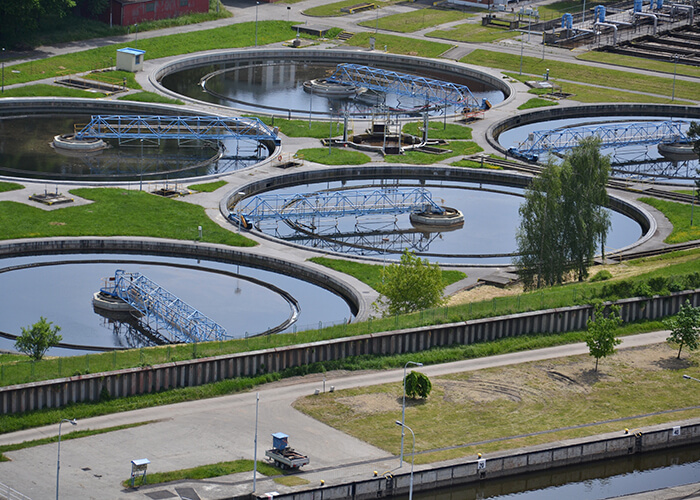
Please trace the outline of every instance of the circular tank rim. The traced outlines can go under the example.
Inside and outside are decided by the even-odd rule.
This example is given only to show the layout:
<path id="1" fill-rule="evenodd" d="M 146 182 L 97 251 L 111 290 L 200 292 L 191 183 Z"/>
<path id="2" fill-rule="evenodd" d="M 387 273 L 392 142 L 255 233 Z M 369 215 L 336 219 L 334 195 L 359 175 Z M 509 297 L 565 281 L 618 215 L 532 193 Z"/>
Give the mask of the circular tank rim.
<path id="1" fill-rule="evenodd" d="M 244 198 L 280 188 L 332 181 L 391 178 L 396 179 L 441 180 L 492 184 L 513 187 L 525 188 L 531 183 L 532 176 L 520 173 L 433 165 L 429 166 L 409 165 L 364 165 L 362 166 L 329 167 L 301 172 L 285 173 L 250 182 L 236 188 L 225 195 L 220 201 L 219 210 L 222 216 L 230 223 L 228 216 L 230 212 L 229 208 Z M 653 215 L 640 204 L 609 193 L 609 208 L 631 218 L 641 226 L 642 236 L 631 244 L 617 250 L 615 254 L 622 254 L 640 246 L 652 238 L 657 228 L 657 223 Z M 258 237 L 292 247 L 308 250 L 305 246 L 283 241 L 256 230 L 254 234 Z M 503 264 L 494 264 L 482 263 L 476 264 L 451 262 L 444 264 L 454 267 L 503 267 Z M 381 260 L 365 256 L 360 257 L 350 254 L 323 250 L 324 253 L 348 259 Z M 241 197 L 240 192 L 246 193 Z"/>
<path id="2" fill-rule="evenodd" d="M 153 103 L 142 103 L 134 101 L 114 101 L 83 98 L 59 97 L 24 97 L 20 98 L 6 98 L 0 99 L 0 118 L 17 117 L 29 117 L 33 115 L 50 114 L 104 114 L 108 112 L 112 114 L 157 114 L 175 116 L 219 116 L 225 118 L 231 115 L 213 113 L 176 105 Z M 113 181 L 50 179 L 51 184 L 63 185 L 110 186 L 138 183 L 138 181 L 113 180 Z M 276 146 L 272 144 L 270 156 L 260 162 L 239 170 L 245 170 L 261 166 L 273 161 L 282 152 L 282 145 Z M 220 173 L 179 179 L 183 182 L 214 180 L 230 174 L 231 172 Z M 41 178 L 31 178 L 0 175 L 0 179 L 21 182 L 43 182 Z"/>
<path id="3" fill-rule="evenodd" d="M 563 119 L 614 116 L 671 116 L 675 118 L 694 119 L 700 119 L 700 106 L 661 104 L 611 104 L 596 104 L 582 105 L 527 111 L 491 124 L 486 131 L 486 139 L 490 146 L 503 154 L 508 152 L 499 142 L 498 138 L 502 132 L 520 126 L 541 122 Z"/>
<path id="4" fill-rule="evenodd" d="M 352 62 L 368 64 L 377 63 L 390 69 L 402 69 L 407 67 L 428 69 L 440 72 L 458 74 L 463 77 L 470 78 L 491 86 L 504 94 L 504 101 L 494 106 L 499 106 L 515 96 L 515 92 L 512 86 L 500 76 L 500 72 L 494 69 L 490 74 L 488 68 L 479 68 L 457 62 L 403 55 L 363 51 L 316 49 L 306 49 L 280 48 L 268 49 L 252 48 L 250 49 L 232 49 L 200 53 L 171 60 L 154 69 L 148 76 L 149 81 L 160 93 L 189 102 L 193 104 L 212 106 L 223 111 L 250 112 L 233 107 L 210 103 L 184 96 L 168 89 L 161 84 L 163 77 L 178 71 L 204 65 L 238 61 L 247 61 L 255 59 L 278 59 L 282 62 L 294 61 L 333 62 L 331 63 Z M 272 114 L 263 110 L 256 110 L 257 114 L 265 115 Z"/>

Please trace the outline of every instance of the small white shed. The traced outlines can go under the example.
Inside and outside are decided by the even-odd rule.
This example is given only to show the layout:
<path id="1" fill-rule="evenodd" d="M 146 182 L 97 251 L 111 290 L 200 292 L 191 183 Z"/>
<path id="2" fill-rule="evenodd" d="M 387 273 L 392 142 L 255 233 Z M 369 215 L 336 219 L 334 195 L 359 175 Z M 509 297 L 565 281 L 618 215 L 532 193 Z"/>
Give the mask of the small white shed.
<path id="1" fill-rule="evenodd" d="M 145 51 L 133 48 L 127 48 L 117 49 L 116 66 L 116 70 L 135 72 L 142 71 Z"/>

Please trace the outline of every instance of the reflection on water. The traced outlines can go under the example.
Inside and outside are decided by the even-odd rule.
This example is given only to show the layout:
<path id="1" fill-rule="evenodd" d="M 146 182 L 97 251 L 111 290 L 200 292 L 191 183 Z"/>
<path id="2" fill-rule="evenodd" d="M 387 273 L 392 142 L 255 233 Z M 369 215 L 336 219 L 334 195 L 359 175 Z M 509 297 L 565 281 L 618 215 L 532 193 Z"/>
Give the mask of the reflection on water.
<path id="1" fill-rule="evenodd" d="M 696 176 L 696 170 L 700 165 L 697 157 L 679 156 L 665 156 L 659 152 L 657 145 L 631 145 L 622 147 L 608 147 L 602 149 L 603 154 L 610 155 L 613 176 L 626 178 L 656 180 L 672 179 L 687 183 Z M 634 118 L 618 116 L 602 116 L 604 117 L 576 118 L 546 121 L 524 125 L 504 131 L 498 138 L 499 144 L 507 149 L 518 145 L 527 139 L 528 135 L 532 132 L 565 128 L 575 129 L 576 126 L 589 126 L 593 123 L 597 124 L 613 122 L 623 125 L 635 122 L 646 121 L 660 122 L 673 119 L 669 117 L 640 117 Z M 540 159 L 544 160 L 546 155 L 540 155 Z M 689 127 L 683 126 L 684 131 Z"/>
<path id="2" fill-rule="evenodd" d="M 92 296 L 102 285 L 104 277 L 113 276 L 116 268 L 141 273 L 225 328 L 230 337 L 239 338 L 260 333 L 283 323 L 291 315 L 290 304 L 276 292 L 251 280 L 255 279 L 272 284 L 293 296 L 300 305 L 299 325 L 324 323 L 351 318 L 349 307 L 341 297 L 304 281 L 267 271 L 236 265 L 194 261 L 187 259 L 141 257 L 126 261 L 123 256 L 110 255 L 104 256 L 75 255 L 59 257 L 63 264 L 7 270 L 11 266 L 43 262 L 57 262 L 58 258 L 49 256 L 0 260 L 4 272 L 0 272 L 0 331 L 19 336 L 22 328 L 35 323 L 41 315 L 60 327 L 64 343 L 79 345 L 111 347 L 138 347 L 155 343 L 153 333 L 143 329 L 128 317 L 97 313 L 92 306 Z M 0 338 L 0 349 L 13 349 L 13 341 Z M 76 352 L 53 349 L 50 355 L 71 354 Z M 74 262 L 92 259 L 91 263 Z M 173 266 L 196 266 L 191 269 Z"/>
<path id="3" fill-rule="evenodd" d="M 458 209 L 464 214 L 464 225 L 441 231 L 423 226 L 415 226 L 410 222 L 408 214 L 392 215 L 383 214 L 305 219 L 291 223 L 272 221 L 260 222 L 259 227 L 263 232 L 296 244 L 351 254 L 395 258 L 407 248 L 432 261 L 491 264 L 509 263 L 517 247 L 515 237 L 519 222 L 519 207 L 523 200 L 519 189 L 466 183 L 432 182 L 425 185 L 437 204 Z M 606 242 L 607 251 L 619 249 L 636 241 L 641 235 L 641 228 L 634 220 L 610 210 L 612 226 Z M 416 181 L 377 180 L 373 181 L 337 182 L 297 186 L 283 189 L 285 193 L 305 193 L 331 189 L 375 186 L 416 186 Z"/>
<path id="4" fill-rule="evenodd" d="M 488 499 L 548 500 L 579 499 L 594 500 L 603 499 L 685 484 L 698 481 L 700 470 L 700 449 L 696 446 L 679 448 L 661 452 L 640 454 L 597 462 L 591 464 L 554 469 L 546 471 L 500 479 L 486 480 L 476 484 L 427 492 L 414 493 L 415 500 L 465 500 Z"/>
<path id="5" fill-rule="evenodd" d="M 358 99 L 332 99 L 305 92 L 302 86 L 305 81 L 322 78 L 330 75 L 335 71 L 337 64 L 325 64 L 301 62 L 291 62 L 284 64 L 260 61 L 253 65 L 248 62 L 235 62 L 191 68 L 167 75 L 161 82 L 167 88 L 188 97 L 250 111 L 260 110 L 280 112 L 288 117 L 301 114 L 351 114 L 369 116 L 372 112 L 372 104 Z M 484 97 L 494 104 L 503 101 L 503 93 L 487 86 L 483 83 L 451 74 L 449 80 L 454 83 L 468 86 L 479 103 Z M 424 100 L 395 94 L 386 94 L 385 104 L 389 107 L 407 109 L 422 108 L 425 104 Z M 445 80 L 445 75 L 434 75 L 420 67 L 422 77 Z M 202 79 L 206 79 L 206 90 L 202 85 Z M 433 113 L 441 114 L 443 110 L 437 109 Z"/>
<path id="6" fill-rule="evenodd" d="M 135 141 L 120 145 L 117 140 L 106 140 L 111 147 L 100 151 L 83 153 L 54 150 L 51 144 L 55 135 L 73 132 L 74 126 L 88 123 L 91 116 L 83 115 L 65 116 L 47 115 L 29 117 L 0 119 L 0 175 L 43 179 L 104 181 L 115 180 L 145 181 L 156 179 L 176 179 L 231 171 L 253 165 L 266 156 L 267 152 L 258 148 L 257 141 L 229 140 L 223 142 L 223 155 L 219 160 L 219 145 L 202 142 L 185 147 L 179 147 L 176 140 L 164 140 L 157 144 Z"/>

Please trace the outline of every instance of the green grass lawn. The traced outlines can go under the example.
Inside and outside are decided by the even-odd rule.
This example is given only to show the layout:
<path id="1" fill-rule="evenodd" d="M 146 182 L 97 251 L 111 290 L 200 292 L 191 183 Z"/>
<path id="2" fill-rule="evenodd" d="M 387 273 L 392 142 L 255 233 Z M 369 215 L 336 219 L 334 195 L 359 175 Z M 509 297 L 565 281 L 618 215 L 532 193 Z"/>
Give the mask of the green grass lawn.
<path id="1" fill-rule="evenodd" d="M 558 82 L 558 78 L 585 84 L 601 85 L 618 89 L 669 96 L 669 102 L 673 83 L 673 78 L 657 77 L 610 69 L 604 69 L 570 63 L 555 61 L 533 57 L 523 57 L 522 72 L 531 75 L 542 75 L 550 68 L 550 79 Z M 520 64 L 520 56 L 515 54 L 509 54 L 477 49 L 461 59 L 461 62 L 502 69 L 512 72 L 519 72 Z M 700 86 L 695 82 L 685 81 L 681 82 L 676 81 L 676 98 L 684 99 L 700 100 Z M 563 89 L 567 93 L 568 84 L 562 83 Z M 643 95 L 637 94 L 638 102 L 642 102 Z M 592 90 L 597 93 L 603 89 L 596 88 Z M 578 100 L 580 92 L 575 92 Z"/>
<path id="2" fill-rule="evenodd" d="M 242 459 L 205 465 L 191 468 L 165 472 L 147 473 L 146 484 L 158 484 L 175 481 L 208 479 L 243 472 L 253 471 L 254 467 L 254 460 Z M 283 474 L 281 470 L 265 462 L 258 461 L 256 471 L 266 476 L 272 476 Z M 139 476 L 134 483 L 135 488 L 143 484 L 143 476 Z M 123 487 L 131 488 L 131 479 L 127 479 L 122 482 Z"/>
<path id="3" fill-rule="evenodd" d="M 146 58 L 153 59 L 217 49 L 246 47 L 255 44 L 256 22 L 247 22 L 213 29 L 170 35 L 139 40 L 138 48 L 146 51 Z M 76 74 L 112 66 L 117 49 L 132 46 L 133 42 L 117 43 L 94 49 L 46 58 L 12 66 L 12 72 L 5 71 L 5 85 L 20 83 L 67 74 Z M 257 25 L 257 37 L 259 46 L 287 40 L 293 37 L 296 32 L 291 27 L 295 22 L 277 21 L 260 21 Z"/>
<path id="4" fill-rule="evenodd" d="M 198 240 L 198 226 L 202 226 L 203 241 L 234 246 L 255 246 L 254 241 L 222 228 L 208 217 L 202 207 L 172 199 L 168 199 L 142 191 L 131 191 L 113 188 L 81 188 L 72 190 L 69 194 L 91 200 L 95 203 L 79 206 L 68 206 L 49 212 L 21 203 L 6 201 L 0 203 L 0 219 L 13 221 L 3 227 L 2 239 L 69 236 L 144 236 L 190 240 Z M 142 217 L 147 212 L 150 217 Z"/>
<path id="5" fill-rule="evenodd" d="M 673 229 L 670 235 L 664 241 L 669 244 L 686 242 L 700 239 L 700 207 L 693 207 L 688 204 L 668 201 L 645 197 L 639 200 L 658 209 L 670 220 L 673 225 Z M 693 211 L 693 218 L 694 224 L 690 226 L 691 211 Z"/>
<path id="6" fill-rule="evenodd" d="M 6 88 L 4 93 L 0 94 L 0 98 L 19 97 L 36 97 L 49 96 L 60 97 L 83 98 L 100 98 L 105 97 L 104 93 L 88 91 L 55 85 L 45 84 L 35 84 L 12 88 Z"/>
<path id="7" fill-rule="evenodd" d="M 427 36 L 437 38 L 462 42 L 481 43 L 488 43 L 500 40 L 514 37 L 520 34 L 518 31 L 509 31 L 505 29 L 471 23 L 464 23 L 451 29 L 431 31 Z"/>
<path id="8" fill-rule="evenodd" d="M 382 270 L 385 266 L 378 264 L 368 264 L 340 259 L 332 259 L 324 257 L 315 257 L 310 259 L 311 261 L 354 277 L 375 289 L 380 285 L 382 278 Z M 466 274 L 460 271 L 448 270 L 442 270 L 442 277 L 444 286 L 454 283 L 466 277 Z M 396 258 L 391 256 L 389 258 Z"/>
<path id="9" fill-rule="evenodd" d="M 82 77 L 82 78 L 105 82 L 114 85 L 123 86 L 126 78 L 126 85 L 129 89 L 140 90 L 142 89 L 141 85 L 135 80 L 135 73 L 127 71 L 122 71 L 111 70 L 107 71 L 90 72 Z"/>
<path id="10" fill-rule="evenodd" d="M 674 71 L 679 75 L 693 76 L 700 79 L 700 67 L 683 64 L 675 64 L 672 62 L 667 62 L 631 56 L 599 51 L 591 51 L 578 55 L 576 58 L 583 61 L 590 61 L 655 71 L 672 75 Z"/>
<path id="11" fill-rule="evenodd" d="M 8 182 L 0 181 L 0 192 L 4 192 L 22 189 L 25 187 L 23 185 L 11 182 Z"/>
<path id="12" fill-rule="evenodd" d="M 457 140 L 472 140 L 472 129 L 462 125 L 451 123 L 446 124 L 442 121 L 429 121 L 428 126 L 428 139 L 434 139 Z M 402 127 L 402 131 L 418 137 L 422 137 L 423 121 L 408 123 Z"/>
<path id="13" fill-rule="evenodd" d="M 332 147 L 330 154 L 328 147 L 322 148 L 311 148 L 301 149 L 297 151 L 297 155 L 304 160 L 327 165 L 359 165 L 367 163 L 371 160 L 366 154 L 347 148 L 342 148 Z"/>
<path id="14" fill-rule="evenodd" d="M 455 10 L 446 10 L 430 8 L 424 8 L 414 11 L 384 16 L 374 20 L 361 22 L 359 25 L 371 28 L 378 26 L 379 29 L 406 33 L 418 31 L 429 27 L 466 19 L 474 15 Z"/>
<path id="15" fill-rule="evenodd" d="M 303 11 L 304 15 L 316 17 L 331 17 L 348 15 L 350 13 L 341 11 L 341 9 L 355 6 L 363 2 L 360 0 L 345 0 L 337 2 L 329 3 L 307 9 Z M 373 2 L 380 7 L 388 6 L 404 0 L 378 0 Z"/>
<path id="16" fill-rule="evenodd" d="M 228 184 L 226 181 L 221 180 L 207 183 L 199 184 L 195 184 L 188 186 L 188 189 L 195 191 L 202 192 L 213 192 L 222 187 Z"/>
<path id="17" fill-rule="evenodd" d="M 484 150 L 479 145 L 471 141 L 453 141 L 448 144 L 437 147 L 449 151 L 442 154 L 433 154 L 416 151 L 407 151 L 403 154 L 399 155 L 386 155 L 384 160 L 388 163 L 403 163 L 421 165 L 429 165 L 455 156 L 475 154 Z"/>
<path id="18" fill-rule="evenodd" d="M 175 99 L 152 92 L 148 91 L 144 91 L 136 93 L 124 95 L 117 98 L 119 100 L 133 101 L 140 102 L 150 102 L 168 104 L 180 105 L 184 105 L 183 101 L 179 99 Z"/>
<path id="19" fill-rule="evenodd" d="M 243 116 L 255 117 L 259 119 L 268 126 L 275 126 L 279 127 L 280 132 L 290 137 L 309 137 L 321 139 L 327 138 L 331 135 L 335 137 L 343 134 L 344 128 L 342 121 L 335 119 L 332 124 L 326 121 L 291 120 L 266 116 L 248 115 Z"/>
<path id="20" fill-rule="evenodd" d="M 380 33 L 377 34 L 364 32 L 355 34 L 351 39 L 346 42 L 350 45 L 369 48 L 369 37 L 375 37 L 376 41 L 375 50 L 382 50 L 386 45 L 388 53 L 425 57 L 432 58 L 436 58 L 446 51 L 450 49 L 453 45 L 425 40 L 415 39 Z"/>
<path id="21" fill-rule="evenodd" d="M 537 98 L 531 98 L 525 103 L 519 106 L 517 109 L 522 110 L 537 108 L 541 107 L 554 106 L 558 105 L 558 103 L 547 99 Z"/>
<path id="22" fill-rule="evenodd" d="M 677 349 L 666 344 L 620 351 L 602 361 L 598 372 L 593 371 L 594 359 L 587 355 L 432 377 L 432 391 L 427 399 L 407 399 L 405 418 L 415 433 L 417 452 L 434 452 L 415 456 L 416 463 L 425 463 L 532 445 L 609 432 L 620 432 L 624 429 L 700 416 L 700 409 L 694 408 L 700 395 L 700 386 L 683 384 L 682 375 L 686 371 L 697 376 L 700 353 L 685 354 L 681 360 L 674 359 Z M 313 418 L 391 453 L 399 454 L 401 434 L 394 422 L 401 419 L 401 402 L 402 386 L 400 382 L 308 396 L 295 402 L 294 406 Z M 680 409 L 690 409 L 682 412 L 657 415 L 649 414 Z M 461 445 L 465 448 L 446 450 L 440 449 Z M 630 420 L 605 423 L 622 417 Z M 488 439 L 496 442 L 471 445 Z"/>

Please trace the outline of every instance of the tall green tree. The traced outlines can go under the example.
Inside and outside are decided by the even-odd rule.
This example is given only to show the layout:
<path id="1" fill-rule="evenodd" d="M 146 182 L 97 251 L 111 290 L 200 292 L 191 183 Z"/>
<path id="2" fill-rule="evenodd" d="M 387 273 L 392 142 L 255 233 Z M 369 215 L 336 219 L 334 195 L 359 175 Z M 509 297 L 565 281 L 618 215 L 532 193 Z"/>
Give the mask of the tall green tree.
<path id="1" fill-rule="evenodd" d="M 20 45 L 30 39 L 41 27 L 41 22 L 51 19 L 59 19 L 69 14 L 76 5 L 75 0 L 0 0 L 0 45 L 10 48 Z"/>
<path id="2" fill-rule="evenodd" d="M 412 252 L 405 250 L 398 264 L 394 263 L 382 269 L 382 283 L 376 288 L 380 294 L 376 307 L 383 310 L 386 315 L 403 314 L 440 305 L 444 302 L 443 292 L 444 286 L 442 279 L 442 272 L 439 265 L 430 263 L 427 259 L 422 260 Z"/>
<path id="3" fill-rule="evenodd" d="M 682 347 L 686 346 L 692 351 L 700 348 L 700 308 L 691 306 L 690 302 L 686 300 L 685 304 L 681 306 L 679 313 L 675 316 L 665 321 L 666 327 L 671 331 L 671 335 L 666 339 L 670 342 L 677 344 L 679 348 L 677 359 L 680 359 Z"/>
<path id="4" fill-rule="evenodd" d="M 584 138 L 566 157 L 562 169 L 562 214 L 564 247 L 569 253 L 568 257 L 574 272 L 579 281 L 583 281 L 588 275 L 588 270 L 592 263 L 599 242 L 602 254 L 606 236 L 610 226 L 610 217 L 605 208 L 608 202 L 606 187 L 610 171 L 610 158 L 600 154 L 600 139 L 596 137 Z"/>
<path id="5" fill-rule="evenodd" d="M 561 283 L 572 270 L 580 281 L 587 276 L 598 243 L 603 247 L 610 224 L 608 212 L 604 208 L 607 203 L 606 185 L 609 175 L 610 159 L 600 154 L 600 141 L 596 138 L 583 140 L 567 154 L 561 166 L 557 166 L 550 160 L 539 176 L 533 180 L 525 195 L 525 201 L 520 208 L 521 221 L 516 236 L 519 256 L 515 259 L 526 289 Z"/>
<path id="6" fill-rule="evenodd" d="M 595 370 L 597 373 L 599 360 L 615 353 L 615 346 L 619 345 L 621 341 L 616 335 L 616 331 L 622 322 L 619 315 L 620 307 L 615 305 L 611 306 L 609 315 L 605 315 L 605 307 L 602 303 L 595 306 L 594 316 L 587 324 L 586 343 L 589 349 L 589 354 L 596 359 Z"/>
<path id="7" fill-rule="evenodd" d="M 521 277 L 526 288 L 536 288 L 560 283 L 565 272 L 567 256 L 561 252 L 563 243 L 561 228 L 561 206 L 562 200 L 561 167 L 550 161 L 538 177 L 534 178 L 525 195 L 525 201 L 519 208 L 521 223 L 516 235 L 519 256 L 514 260 L 521 270 Z"/>
<path id="8" fill-rule="evenodd" d="M 40 317 L 40 321 L 27 328 L 22 327 L 22 334 L 18 336 L 15 342 L 16 349 L 36 360 L 40 360 L 48 349 L 58 344 L 62 340 L 62 336 L 57 333 L 61 330 L 59 326 L 53 326 L 52 322 L 47 321 L 44 317 Z"/>

